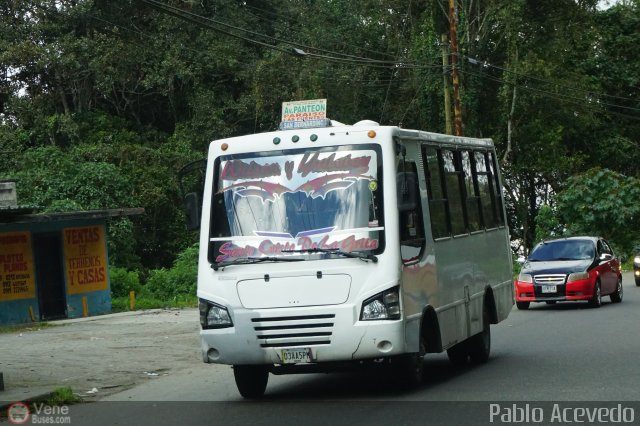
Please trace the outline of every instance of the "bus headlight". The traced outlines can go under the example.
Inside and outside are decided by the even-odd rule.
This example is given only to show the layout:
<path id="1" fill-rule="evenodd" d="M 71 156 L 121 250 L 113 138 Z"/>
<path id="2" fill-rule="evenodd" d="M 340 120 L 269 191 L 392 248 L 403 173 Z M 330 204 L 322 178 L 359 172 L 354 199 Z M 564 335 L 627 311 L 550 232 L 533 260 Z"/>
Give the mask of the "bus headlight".
<path id="1" fill-rule="evenodd" d="M 360 316 L 360 320 L 384 320 L 382 319 L 395 320 L 400 319 L 399 287 L 396 287 L 377 294 L 363 302 L 362 308 Z"/>
<path id="2" fill-rule="evenodd" d="M 226 308 L 216 304 L 200 299 L 199 304 L 200 322 L 202 329 L 210 329 L 232 327 L 233 323 Z"/>

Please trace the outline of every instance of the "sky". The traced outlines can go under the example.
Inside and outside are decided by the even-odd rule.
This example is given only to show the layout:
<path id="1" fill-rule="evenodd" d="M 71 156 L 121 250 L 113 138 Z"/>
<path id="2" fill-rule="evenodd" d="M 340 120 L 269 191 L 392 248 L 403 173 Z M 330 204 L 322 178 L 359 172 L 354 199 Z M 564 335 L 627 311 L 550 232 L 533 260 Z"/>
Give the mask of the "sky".
<path id="1" fill-rule="evenodd" d="M 602 10 L 608 9 L 610 7 L 616 4 L 620 0 L 600 0 L 598 6 L 599 9 Z"/>

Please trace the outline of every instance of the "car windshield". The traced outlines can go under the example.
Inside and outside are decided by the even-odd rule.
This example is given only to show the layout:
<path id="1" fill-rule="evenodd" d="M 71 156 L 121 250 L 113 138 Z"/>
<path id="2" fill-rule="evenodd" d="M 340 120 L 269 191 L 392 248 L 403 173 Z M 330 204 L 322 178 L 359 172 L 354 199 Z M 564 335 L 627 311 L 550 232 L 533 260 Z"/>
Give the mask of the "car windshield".
<path id="1" fill-rule="evenodd" d="M 593 259 L 595 251 L 594 243 L 589 240 L 561 240 L 559 241 L 543 242 L 537 245 L 531 253 L 529 257 L 529 261 L 552 261 L 575 260 L 584 260 Z"/>
<path id="2" fill-rule="evenodd" d="M 382 172 L 381 155 L 378 145 L 326 147 L 314 149 L 279 151 L 221 157 L 216 166 L 215 188 L 212 197 L 212 209 L 209 260 L 213 263 L 230 262 L 237 258 L 257 258 L 268 256 L 274 259 L 296 256 L 337 257 L 335 252 L 357 252 L 380 253 L 383 248 L 381 242 L 384 228 L 382 214 Z"/>

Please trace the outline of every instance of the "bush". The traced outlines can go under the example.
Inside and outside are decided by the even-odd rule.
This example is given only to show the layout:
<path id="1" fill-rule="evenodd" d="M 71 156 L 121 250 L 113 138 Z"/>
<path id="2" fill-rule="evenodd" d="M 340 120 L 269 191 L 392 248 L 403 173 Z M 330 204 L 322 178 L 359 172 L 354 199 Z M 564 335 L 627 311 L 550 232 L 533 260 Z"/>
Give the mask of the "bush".
<path id="1" fill-rule="evenodd" d="M 132 290 L 139 294 L 142 290 L 142 285 L 141 285 L 138 272 L 132 271 L 128 271 L 127 269 L 113 266 L 110 266 L 109 271 L 110 280 L 112 297 L 128 297 L 130 292 Z"/>
<path id="2" fill-rule="evenodd" d="M 163 300 L 172 300 L 181 295 L 195 295 L 196 291 L 198 260 L 198 244 L 195 244 L 179 254 L 172 268 L 168 269 L 163 268 L 151 271 L 149 278 L 145 285 L 145 289 L 154 296 Z"/>

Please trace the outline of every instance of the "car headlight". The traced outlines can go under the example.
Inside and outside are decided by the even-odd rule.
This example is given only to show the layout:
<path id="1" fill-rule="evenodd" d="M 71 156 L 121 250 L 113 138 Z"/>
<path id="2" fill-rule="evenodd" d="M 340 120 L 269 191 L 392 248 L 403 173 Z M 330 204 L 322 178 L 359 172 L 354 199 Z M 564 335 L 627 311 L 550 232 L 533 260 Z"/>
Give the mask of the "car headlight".
<path id="1" fill-rule="evenodd" d="M 636 266 L 640 266 L 640 256 L 635 256 L 634 259 L 634 265 Z"/>
<path id="2" fill-rule="evenodd" d="M 571 273 L 566 281 L 569 282 L 589 279 L 589 273 L 587 272 L 577 272 L 575 273 Z"/>
<path id="3" fill-rule="evenodd" d="M 204 329 L 210 329 L 232 327 L 233 323 L 226 308 L 217 304 L 200 299 L 199 303 L 200 321 L 201 327 Z"/>
<path id="4" fill-rule="evenodd" d="M 399 287 L 396 287 L 377 294 L 374 296 L 364 301 L 361 309 L 360 320 L 382 320 L 386 319 L 391 320 L 395 320 L 400 319 Z"/>
<path id="5" fill-rule="evenodd" d="M 533 283 L 533 279 L 531 274 L 521 273 L 520 273 L 518 277 L 518 281 L 520 282 L 527 283 Z"/>

